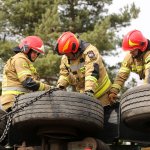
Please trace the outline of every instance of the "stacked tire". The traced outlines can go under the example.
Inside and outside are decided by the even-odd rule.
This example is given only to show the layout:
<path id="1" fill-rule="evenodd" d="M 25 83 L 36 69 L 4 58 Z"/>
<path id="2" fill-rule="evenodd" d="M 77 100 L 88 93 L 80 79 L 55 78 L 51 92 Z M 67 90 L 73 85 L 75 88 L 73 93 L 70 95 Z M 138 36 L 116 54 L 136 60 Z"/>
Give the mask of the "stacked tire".
<path id="1" fill-rule="evenodd" d="M 120 107 L 121 105 L 121 118 L 122 120 L 127 126 L 137 130 L 146 132 L 150 131 L 150 86 L 149 84 L 145 84 L 145 85 L 138 86 L 128 90 L 122 95 L 121 102 Z"/>
<path id="2" fill-rule="evenodd" d="M 104 114 L 102 105 L 98 100 L 93 98 L 86 95 L 75 92 L 57 91 L 53 91 L 52 93 L 46 94 L 32 104 L 18 112 L 13 116 L 12 130 L 15 131 L 15 135 L 17 134 L 18 138 L 15 137 L 16 141 L 13 141 L 16 143 L 23 140 L 29 141 L 32 145 L 33 139 L 38 139 L 38 135 L 44 134 L 49 134 L 59 138 L 61 136 L 66 136 L 70 134 L 71 136 L 75 136 L 75 138 L 80 137 L 89 136 L 93 136 L 97 137 L 103 127 Z M 14 109 L 20 108 L 23 104 L 27 103 L 43 94 L 44 94 L 45 90 L 40 92 L 37 92 L 25 94 L 20 96 L 16 105 Z"/>

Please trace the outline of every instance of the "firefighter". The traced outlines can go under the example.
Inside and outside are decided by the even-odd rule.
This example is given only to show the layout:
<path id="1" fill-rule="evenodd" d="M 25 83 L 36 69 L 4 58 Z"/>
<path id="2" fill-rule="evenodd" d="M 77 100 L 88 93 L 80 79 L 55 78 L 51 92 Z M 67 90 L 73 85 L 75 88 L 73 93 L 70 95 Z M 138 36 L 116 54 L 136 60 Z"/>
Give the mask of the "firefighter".
<path id="1" fill-rule="evenodd" d="M 71 86 L 75 87 L 75 91 L 77 91 L 81 93 L 84 93 L 90 96 L 93 96 L 101 101 L 103 106 L 109 105 L 110 103 L 108 100 L 108 92 L 110 88 L 111 84 L 111 82 L 108 75 L 102 60 L 102 57 L 96 47 L 82 40 L 77 39 L 77 38 L 73 33 L 69 32 L 64 32 L 58 39 L 55 46 L 55 50 L 58 54 L 59 55 L 63 55 L 61 60 L 60 71 L 60 75 L 57 83 L 57 87 L 61 89 L 65 89 L 68 85 L 73 85 Z"/>
<path id="2" fill-rule="evenodd" d="M 41 82 L 35 68 L 34 68 L 33 64 L 32 64 L 40 54 L 44 54 L 44 47 L 43 42 L 39 37 L 35 36 L 29 36 L 25 38 L 24 38 L 19 45 L 18 49 L 20 49 L 20 51 L 18 52 L 12 57 L 7 61 L 3 71 L 2 91 L 1 100 L 2 109 L 8 111 L 10 111 L 12 106 L 13 106 L 15 100 L 15 96 L 26 93 L 34 91 L 39 91 L 46 90 L 50 89 L 50 86 L 46 84 Z"/>
<path id="3" fill-rule="evenodd" d="M 122 44 L 122 49 L 125 51 L 127 51 L 127 53 L 124 59 L 117 75 L 110 91 L 109 97 L 110 101 L 116 101 L 117 95 L 120 91 L 124 84 L 127 79 L 128 79 L 130 72 L 134 72 L 138 74 L 140 79 L 142 80 L 143 78 L 145 84 L 146 83 L 150 83 L 150 41 L 146 38 L 144 36 L 139 30 L 133 30 L 129 32 L 124 36 Z"/>

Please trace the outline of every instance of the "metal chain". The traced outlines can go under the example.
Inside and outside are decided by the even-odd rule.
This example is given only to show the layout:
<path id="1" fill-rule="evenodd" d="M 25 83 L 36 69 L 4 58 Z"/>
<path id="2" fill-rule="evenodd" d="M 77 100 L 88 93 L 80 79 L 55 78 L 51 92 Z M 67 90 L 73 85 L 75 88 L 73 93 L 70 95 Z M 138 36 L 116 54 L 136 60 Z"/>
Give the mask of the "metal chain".
<path id="1" fill-rule="evenodd" d="M 12 116 L 10 115 L 7 120 L 7 123 L 2 135 L 0 138 L 0 143 L 4 140 L 10 128 L 10 127 L 12 120 Z"/>
<path id="2" fill-rule="evenodd" d="M 13 116 L 14 114 L 24 109 L 24 108 L 29 106 L 40 99 L 41 98 L 46 95 L 49 94 L 49 95 L 54 91 L 61 90 L 58 88 L 54 88 L 52 89 L 51 89 L 38 96 L 32 100 L 28 102 L 25 103 L 18 108 L 16 110 L 15 108 L 18 101 L 18 99 L 20 95 L 19 94 L 16 98 L 16 100 L 12 108 L 12 111 L 9 112 L 1 117 L 0 120 L 1 121 L 7 118 L 8 118 L 7 121 L 7 123 L 3 133 L 1 137 L 0 138 L 0 143 L 4 140 L 10 128 L 12 122 Z"/>
<path id="3" fill-rule="evenodd" d="M 0 143 L 3 141 L 8 133 L 9 130 L 12 122 L 12 119 L 13 115 L 11 114 L 8 116 L 6 117 L 8 117 L 7 121 L 6 126 L 1 137 L 0 138 Z M 22 95 L 24 94 L 20 94 L 15 97 L 15 101 L 13 107 L 10 109 L 13 110 L 16 106 L 17 101 L 18 103 L 18 98 Z M 2 118 L 3 116 L 1 118 L 0 117 L 1 121 L 5 119 L 6 118 Z"/>

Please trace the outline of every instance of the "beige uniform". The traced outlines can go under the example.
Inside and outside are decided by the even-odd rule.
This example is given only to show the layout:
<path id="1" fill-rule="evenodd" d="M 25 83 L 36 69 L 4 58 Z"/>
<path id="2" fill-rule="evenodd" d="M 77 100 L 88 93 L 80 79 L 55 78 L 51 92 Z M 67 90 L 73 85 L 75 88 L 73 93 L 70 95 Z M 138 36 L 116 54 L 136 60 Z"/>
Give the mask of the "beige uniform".
<path id="1" fill-rule="evenodd" d="M 115 80 L 110 91 L 115 93 L 118 94 L 123 86 L 126 80 L 128 79 L 130 72 L 134 72 L 139 75 L 140 79 L 144 79 L 144 83 L 150 83 L 150 51 L 145 51 L 147 52 L 143 52 L 139 58 L 133 58 L 131 54 L 129 52 L 126 56 L 123 61 L 120 69 L 118 75 L 117 75 Z"/>
<path id="2" fill-rule="evenodd" d="M 23 87 L 22 82 L 28 77 L 32 78 L 34 81 L 40 84 L 40 86 L 38 90 L 45 90 L 50 88 L 50 86 L 39 81 L 39 77 L 34 67 L 31 62 L 24 53 L 19 53 L 9 59 L 6 64 L 4 68 L 3 74 L 2 89 L 1 104 L 4 110 L 5 110 L 11 106 L 12 106 L 14 101 L 15 101 L 15 96 L 20 94 L 25 93 L 32 92 L 28 89 Z"/>
<path id="3" fill-rule="evenodd" d="M 66 87 L 69 85 L 73 85 L 78 92 L 82 93 L 86 91 L 92 90 L 94 93 L 95 97 L 101 101 L 103 105 L 103 106 L 108 105 L 109 105 L 108 97 L 108 93 L 107 93 L 110 88 L 111 84 L 111 82 L 109 78 L 103 63 L 102 60 L 102 58 L 97 49 L 93 45 L 89 45 L 79 57 L 75 60 L 68 60 L 67 56 L 64 55 L 62 58 L 60 68 L 60 76 L 58 80 L 57 86 L 59 87 L 60 86 Z"/>

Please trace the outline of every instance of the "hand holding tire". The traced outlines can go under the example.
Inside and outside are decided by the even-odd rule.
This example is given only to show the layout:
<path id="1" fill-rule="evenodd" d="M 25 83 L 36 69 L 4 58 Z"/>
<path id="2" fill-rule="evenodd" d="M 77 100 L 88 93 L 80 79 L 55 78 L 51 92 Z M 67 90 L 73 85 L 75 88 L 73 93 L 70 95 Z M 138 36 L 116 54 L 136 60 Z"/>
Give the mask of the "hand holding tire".
<path id="1" fill-rule="evenodd" d="M 110 92 L 109 96 L 109 100 L 111 104 L 112 104 L 116 103 L 117 95 L 116 93 L 112 92 Z"/>

